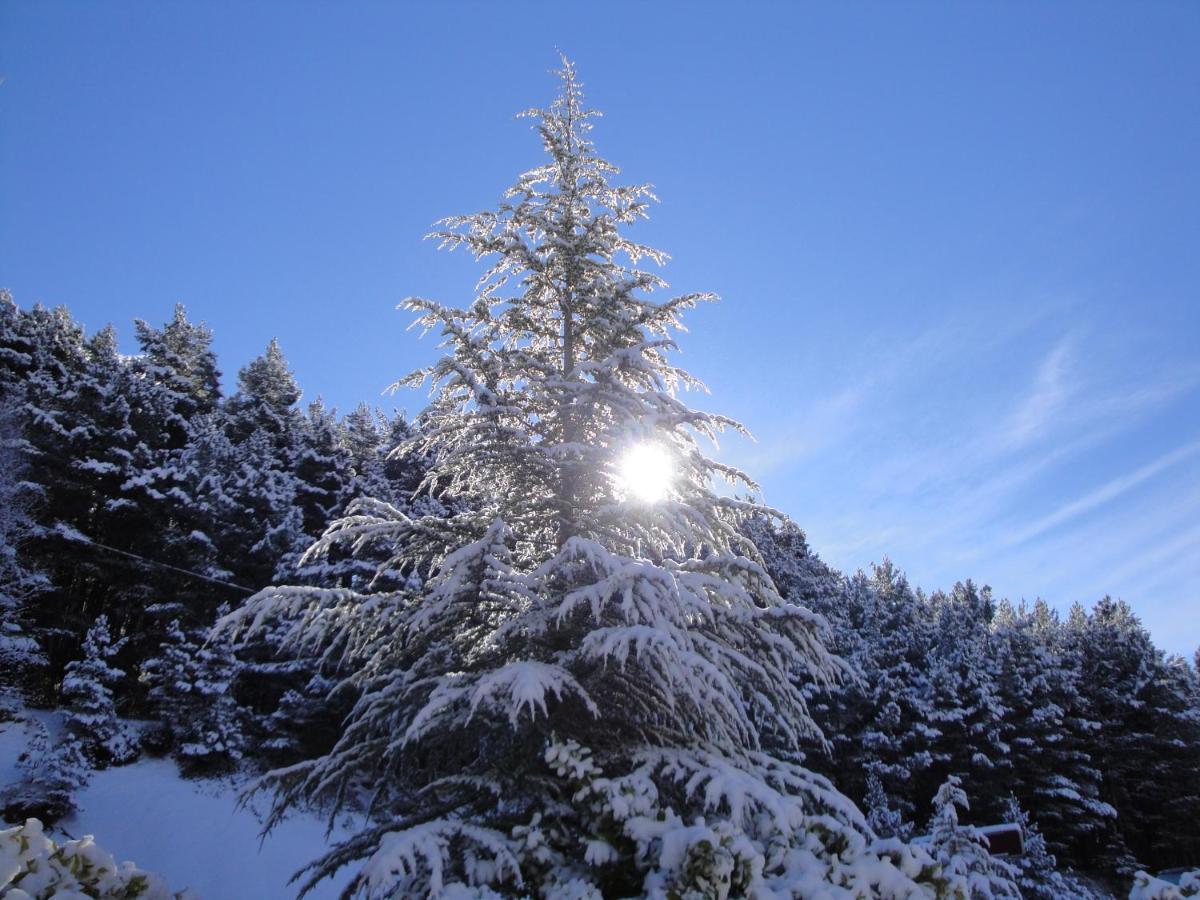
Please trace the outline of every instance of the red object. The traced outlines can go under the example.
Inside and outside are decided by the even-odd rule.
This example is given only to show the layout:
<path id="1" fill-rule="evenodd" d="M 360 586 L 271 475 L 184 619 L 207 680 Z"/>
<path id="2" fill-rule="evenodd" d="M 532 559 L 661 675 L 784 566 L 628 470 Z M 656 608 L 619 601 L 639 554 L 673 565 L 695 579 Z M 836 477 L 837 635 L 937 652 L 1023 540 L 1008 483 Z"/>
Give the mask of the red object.
<path id="1" fill-rule="evenodd" d="M 1019 825 L 1011 823 L 978 827 L 977 832 L 986 839 L 990 854 L 1021 855 L 1024 849 L 1023 834 Z"/>

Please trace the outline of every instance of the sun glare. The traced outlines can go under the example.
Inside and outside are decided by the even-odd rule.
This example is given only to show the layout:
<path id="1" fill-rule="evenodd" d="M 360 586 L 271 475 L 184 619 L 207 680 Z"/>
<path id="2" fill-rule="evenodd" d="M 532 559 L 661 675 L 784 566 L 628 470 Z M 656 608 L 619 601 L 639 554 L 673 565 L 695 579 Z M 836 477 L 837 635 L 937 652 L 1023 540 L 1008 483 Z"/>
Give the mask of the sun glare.
<path id="1" fill-rule="evenodd" d="M 663 499 L 667 494 L 673 475 L 670 457 L 660 445 L 649 443 L 642 443 L 628 449 L 620 461 L 619 474 L 620 486 L 627 497 L 648 503 L 652 503 Z"/>

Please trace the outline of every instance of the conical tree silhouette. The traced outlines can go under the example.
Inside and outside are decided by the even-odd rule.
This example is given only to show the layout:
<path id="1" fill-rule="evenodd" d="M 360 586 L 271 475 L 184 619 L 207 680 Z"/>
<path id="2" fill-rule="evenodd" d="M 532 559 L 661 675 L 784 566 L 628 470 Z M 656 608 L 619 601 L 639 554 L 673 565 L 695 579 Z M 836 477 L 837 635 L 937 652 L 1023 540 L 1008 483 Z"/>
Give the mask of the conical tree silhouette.
<path id="1" fill-rule="evenodd" d="M 374 896 L 411 896 L 448 889 L 549 896 L 744 895 L 777 880 L 800 877 L 903 896 L 922 866 L 896 841 L 887 860 L 868 852 L 870 833 L 855 806 L 799 764 L 799 740 L 817 733 L 805 703 L 804 686 L 836 680 L 841 664 L 823 648 L 823 619 L 780 598 L 740 524 L 773 511 L 717 490 L 715 480 L 754 489 L 749 477 L 709 457 L 700 443 L 737 422 L 688 407 L 676 392 L 699 384 L 669 360 L 682 313 L 711 295 L 691 293 L 658 303 L 650 296 L 665 283 L 639 264 L 667 258 L 624 234 L 654 199 L 649 187 L 612 185 L 617 169 L 598 155 L 589 137 L 595 113 L 585 107 L 574 67 L 564 59 L 560 95 L 548 109 L 529 110 L 549 160 L 519 177 L 496 210 L 445 220 L 436 238 L 488 262 L 474 297 L 464 310 L 417 297 L 406 302 L 426 331 L 438 331 L 446 354 L 399 383 L 433 387 L 419 430 L 400 450 L 432 459 L 422 489 L 454 498 L 451 515 L 414 518 L 381 501 L 358 501 L 311 552 L 390 541 L 395 554 L 381 569 L 410 573 L 404 589 L 374 593 L 297 587 L 268 589 L 225 623 L 264 628 L 275 618 L 293 618 L 292 640 L 338 661 L 360 698 L 335 749 L 324 757 L 274 773 L 277 818 L 297 801 L 366 802 L 376 822 L 313 864 L 311 884 L 350 861 L 367 859 L 351 890 Z M 640 501 L 622 481 L 623 461 L 631 457 L 668 462 L 670 476 L 657 502 Z"/>

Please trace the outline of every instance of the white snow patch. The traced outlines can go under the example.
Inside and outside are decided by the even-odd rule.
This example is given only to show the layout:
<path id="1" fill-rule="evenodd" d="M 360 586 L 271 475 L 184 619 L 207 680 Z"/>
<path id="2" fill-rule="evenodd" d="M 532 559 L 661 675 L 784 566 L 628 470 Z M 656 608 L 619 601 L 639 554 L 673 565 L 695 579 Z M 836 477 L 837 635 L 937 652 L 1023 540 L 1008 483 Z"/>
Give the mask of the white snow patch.
<path id="1" fill-rule="evenodd" d="M 174 761 L 150 758 L 128 766 L 96 772 L 77 798 L 80 810 L 60 823 L 72 835 L 94 834 L 118 860 L 131 859 L 142 868 L 160 873 L 175 890 L 190 888 L 204 900 L 249 896 L 262 900 L 292 900 L 298 892 L 296 885 L 287 884 L 292 874 L 327 850 L 331 843 L 347 835 L 338 829 L 327 841 L 323 822 L 312 816 L 299 815 L 285 821 L 260 845 L 260 823 L 250 808 L 237 809 L 237 788 L 226 781 L 188 781 L 180 778 Z M 315 898 L 336 898 L 351 876 L 352 869 L 341 880 L 324 882 L 308 896 Z"/>

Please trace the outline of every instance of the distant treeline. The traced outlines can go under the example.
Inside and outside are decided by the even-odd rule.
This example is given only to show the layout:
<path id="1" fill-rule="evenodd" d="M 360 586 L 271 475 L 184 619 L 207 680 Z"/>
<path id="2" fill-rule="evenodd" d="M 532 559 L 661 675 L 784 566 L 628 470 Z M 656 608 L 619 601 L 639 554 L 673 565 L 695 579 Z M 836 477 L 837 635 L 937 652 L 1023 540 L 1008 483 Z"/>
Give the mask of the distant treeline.
<path id="1" fill-rule="evenodd" d="M 277 637 L 225 647 L 204 642 L 216 615 L 272 582 L 369 590 L 386 578 L 388 547 L 307 560 L 303 551 L 359 497 L 427 513 L 446 510 L 437 499 L 415 497 L 426 461 L 389 451 L 411 439 L 419 425 L 361 406 L 342 417 L 318 400 L 300 408 L 301 390 L 276 342 L 238 373 L 235 392 L 223 397 L 209 329 L 188 319 L 182 307 L 161 327 L 135 322 L 140 353 L 123 357 L 111 326 L 89 336 L 66 309 L 21 308 L 4 292 L 0 307 L 0 687 L 23 692 L 26 702 L 65 707 L 78 741 L 31 773 L 25 792 L 7 797 L 6 815 L 62 812 L 80 767 L 119 763 L 138 751 L 115 724 L 117 713 L 159 723 L 141 736 L 142 748 L 172 752 L 195 769 L 229 766 L 244 756 L 270 766 L 309 757 L 330 747 L 352 700 L 324 659 L 279 652 L 290 623 L 281 615 Z M 847 577 L 827 567 L 811 552 L 800 529 L 759 524 L 751 532 L 782 595 L 827 617 L 830 647 L 848 663 L 838 688 L 809 688 L 809 705 L 827 739 L 805 748 L 808 765 L 828 775 L 867 812 L 876 832 L 910 838 L 928 820 L 930 799 L 951 774 L 961 777 L 976 823 L 1000 822 L 1019 803 L 1064 863 L 1121 872 L 1200 863 L 1200 663 L 1161 653 L 1126 603 L 1104 598 L 1090 612 L 1076 606 L 1064 621 L 1045 603 L 1016 607 L 967 582 L 930 596 L 912 588 L 891 564 Z"/>
<path id="2" fill-rule="evenodd" d="M 29 701 L 51 706 L 64 702 L 64 674 L 85 652 L 84 638 L 102 617 L 107 658 L 114 704 L 129 717 L 165 716 L 166 693 L 188 693 L 155 686 L 154 672 L 163 673 L 162 653 L 178 657 L 181 643 L 198 652 L 218 611 L 277 581 L 349 586 L 376 573 L 369 560 L 333 557 L 301 566 L 302 553 L 355 497 L 369 496 L 407 506 L 420 478 L 420 463 L 389 459 L 387 452 L 410 434 L 410 424 L 362 405 L 342 417 L 318 399 L 300 407 L 301 391 L 276 341 L 238 373 L 235 392 L 223 397 L 210 329 L 188 320 L 182 305 L 161 328 L 139 320 L 134 325 L 140 353 L 122 356 L 111 325 L 90 336 L 65 307 L 21 309 L 7 292 L 0 293 L 0 581 L 0 686 L 19 687 Z M 251 744 L 284 759 L 289 742 L 266 723 L 275 712 L 282 727 L 316 745 L 338 728 L 338 717 L 310 724 L 298 708 L 301 694 L 326 708 L 318 662 L 282 657 L 270 646 L 240 647 L 232 691 L 243 705 Z M 229 761 L 224 750 L 211 756 L 192 746 L 196 760 Z"/>
<path id="3" fill-rule="evenodd" d="M 762 528 L 753 535 L 783 596 L 825 615 L 831 627 L 830 647 L 850 664 L 854 674 L 839 691 L 813 692 L 810 702 L 830 746 L 810 748 L 808 764 L 826 773 L 868 813 L 877 831 L 908 837 L 927 819 L 928 799 L 949 774 L 961 777 L 976 825 L 1004 821 L 1011 797 L 1030 815 L 1063 865 L 1123 873 L 1200 864 L 1200 650 L 1193 661 L 1159 651 L 1127 603 L 1104 597 L 1089 611 L 1076 604 L 1064 620 L 1044 601 L 1016 606 L 967 581 L 929 595 L 913 588 L 890 562 L 847 577 L 821 563 L 798 528 Z"/>

